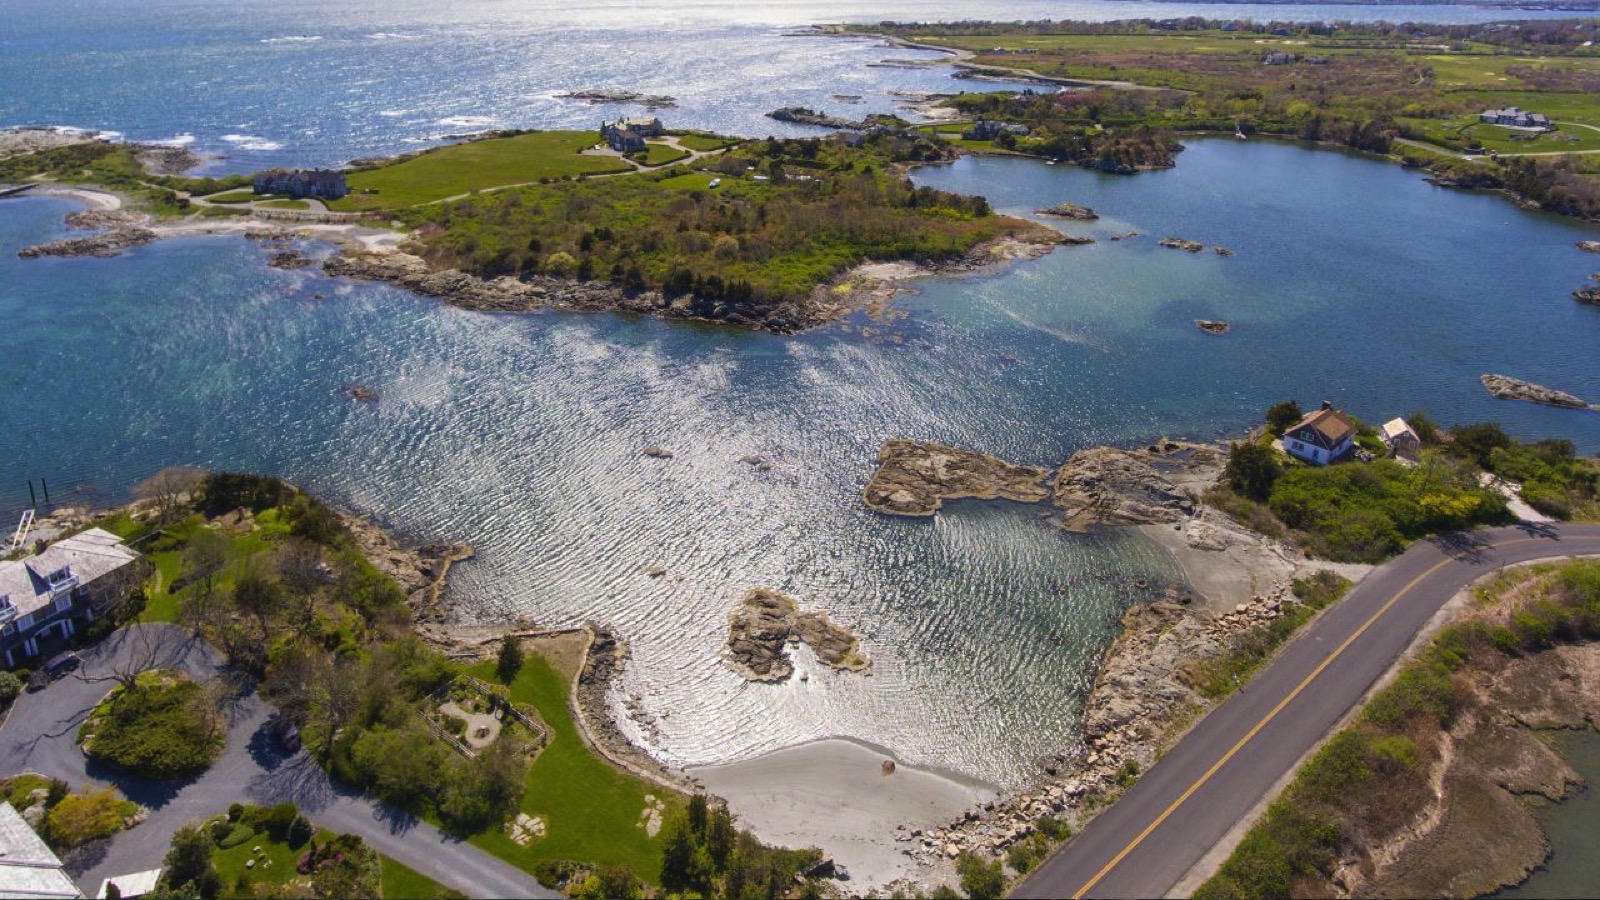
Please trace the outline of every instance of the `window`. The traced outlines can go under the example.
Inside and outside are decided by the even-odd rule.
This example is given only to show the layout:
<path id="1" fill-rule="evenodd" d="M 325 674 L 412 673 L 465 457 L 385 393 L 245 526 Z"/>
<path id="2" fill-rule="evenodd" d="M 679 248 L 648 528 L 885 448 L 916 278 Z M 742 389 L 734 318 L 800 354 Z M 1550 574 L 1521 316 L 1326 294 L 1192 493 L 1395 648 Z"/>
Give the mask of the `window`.
<path id="1" fill-rule="evenodd" d="M 31 613 L 21 617 L 17 620 L 16 625 L 19 631 L 25 630 L 30 627 L 33 622 L 33 614 Z"/>
<path id="2" fill-rule="evenodd" d="M 53 605 L 54 612 L 63 612 L 69 609 L 72 604 L 72 597 L 69 595 L 59 598 Z"/>

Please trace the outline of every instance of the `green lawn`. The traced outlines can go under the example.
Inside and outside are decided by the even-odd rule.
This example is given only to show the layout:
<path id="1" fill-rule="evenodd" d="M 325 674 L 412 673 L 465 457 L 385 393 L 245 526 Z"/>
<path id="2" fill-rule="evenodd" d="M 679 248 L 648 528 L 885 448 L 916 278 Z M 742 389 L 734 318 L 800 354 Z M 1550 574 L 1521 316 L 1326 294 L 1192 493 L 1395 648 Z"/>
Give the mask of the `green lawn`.
<path id="1" fill-rule="evenodd" d="M 247 188 L 217 194 L 201 198 L 211 203 L 228 204 L 248 203 L 263 198 Z"/>
<path id="2" fill-rule="evenodd" d="M 647 153 L 643 164 L 653 167 L 664 165 L 687 158 L 689 153 L 665 144 L 651 143 L 647 144 Z"/>
<path id="3" fill-rule="evenodd" d="M 662 187 L 683 191 L 706 190 L 710 189 L 710 182 L 719 176 L 714 174 L 696 172 L 662 179 L 659 183 Z"/>
<path id="4" fill-rule="evenodd" d="M 280 199 L 265 202 L 261 204 L 262 207 L 279 209 L 302 210 L 307 210 L 311 208 L 308 203 L 302 200 L 290 199 Z"/>
<path id="5" fill-rule="evenodd" d="M 535 706 L 552 731 L 550 742 L 531 767 L 521 810 L 545 819 L 548 833 L 527 848 L 520 847 L 499 830 L 472 837 L 471 842 L 525 869 L 542 860 L 575 860 L 591 864 L 623 864 L 648 883 L 658 882 L 662 858 L 660 841 L 649 837 L 639 823 L 649 793 L 675 806 L 679 799 L 663 789 L 616 769 L 587 749 L 567 709 L 570 681 L 541 656 L 531 654 L 509 689 L 512 700 Z M 485 662 L 468 670 L 485 681 L 498 683 L 493 662 Z"/>
<path id="6" fill-rule="evenodd" d="M 292 849 L 287 843 L 273 840 L 263 831 L 238 846 L 226 849 L 217 848 L 213 852 L 213 862 L 227 889 L 231 892 L 241 876 L 246 875 L 256 884 L 282 884 L 297 876 L 296 863 L 306 848 Z M 390 858 L 380 855 L 381 888 L 384 900 L 430 900 L 444 893 L 445 887 L 422 874 Z M 315 840 L 324 843 L 334 837 L 336 833 L 319 828 Z M 247 868 L 246 863 L 252 859 L 256 860 L 254 868 Z"/>
<path id="7" fill-rule="evenodd" d="M 579 151 L 594 145 L 598 141 L 594 130 L 538 132 L 508 137 L 465 142 L 422 153 L 406 160 L 349 175 L 350 195 L 328 205 L 334 210 L 353 211 L 414 206 L 493 187 L 573 176 L 628 171 L 629 165 L 613 157 L 579 155 Z"/>
<path id="8" fill-rule="evenodd" d="M 699 134 L 686 134 L 678 136 L 678 143 L 687 149 L 699 152 L 705 152 L 717 150 L 740 143 L 740 139 L 732 138 L 725 138 L 720 136 Z"/>
<path id="9" fill-rule="evenodd" d="M 381 889 L 385 900 L 429 900 L 442 894 L 447 888 L 424 875 L 388 857 L 381 857 Z"/>

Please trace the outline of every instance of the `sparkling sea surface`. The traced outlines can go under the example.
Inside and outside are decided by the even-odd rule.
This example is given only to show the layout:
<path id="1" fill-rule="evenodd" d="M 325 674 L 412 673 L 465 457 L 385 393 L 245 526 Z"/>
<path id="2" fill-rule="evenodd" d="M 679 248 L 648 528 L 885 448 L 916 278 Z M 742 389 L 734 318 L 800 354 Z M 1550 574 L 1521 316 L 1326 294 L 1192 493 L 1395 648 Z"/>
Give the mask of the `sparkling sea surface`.
<path id="1" fill-rule="evenodd" d="M 141 247 L 118 259 L 18 259 L 17 248 L 63 236 L 68 202 L 39 198 L 0 201 L 0 498 L 0 515 L 15 517 L 30 479 L 48 478 L 57 498 L 117 501 L 136 480 L 171 462 L 277 473 L 418 538 L 465 540 L 481 554 L 453 574 L 451 596 L 467 619 L 490 621 L 521 613 L 553 625 L 607 619 L 634 644 L 623 688 L 657 719 L 654 730 L 623 722 L 669 763 L 733 760 L 819 736 L 851 736 L 892 748 L 909 760 L 1013 786 L 1070 736 L 1095 662 L 1139 576 L 1161 582 L 1179 577 L 1160 550 L 1132 533 L 1064 534 L 1021 505 L 962 502 L 929 521 L 879 518 L 858 503 L 878 445 L 891 436 L 937 439 L 1050 466 L 1084 445 L 1237 434 L 1277 399 L 1331 400 L 1372 421 L 1426 407 L 1443 422 L 1497 419 L 1522 437 L 1562 436 L 1600 450 L 1600 417 L 1489 399 L 1477 375 L 1497 371 L 1600 399 L 1600 311 L 1569 299 L 1597 263 L 1571 246 L 1600 229 L 1518 209 L 1500 197 L 1442 190 L 1391 164 L 1287 143 L 1198 140 L 1171 170 L 1123 178 L 1030 161 L 972 158 L 917 174 L 924 184 L 988 196 L 1000 210 L 1022 214 L 1066 199 L 1096 207 L 1103 219 L 1075 229 L 1102 238 L 992 276 L 923 282 L 895 323 L 859 318 L 792 338 L 605 314 L 483 315 L 389 288 L 267 268 L 263 250 L 238 238 L 190 238 Z M 892 51 L 867 43 L 781 36 L 807 21 L 969 16 L 971 4 L 708 6 L 597 6 L 559 15 L 546 3 L 233 4 L 225 22 L 199 2 L 151 2 L 135 28 L 121 5 L 20 3 L 56 15 L 0 36 L 0 75 L 19 87 L 0 97 L 0 121 L 88 125 L 146 138 L 193 134 L 196 150 L 227 149 L 221 167 L 328 162 L 412 147 L 450 116 L 487 116 L 504 125 L 574 125 L 609 112 L 545 97 L 567 87 L 625 87 L 684 98 L 675 120 L 735 132 L 767 134 L 763 111 L 795 101 L 850 114 L 893 105 L 888 89 L 960 90 L 946 72 L 867 67 Z M 874 676 L 835 675 L 802 658 L 809 681 L 746 685 L 717 660 L 728 614 L 748 587 L 777 586 L 859 631 L 874 662 Z M 1010 17 L 1215 14 L 1215 8 L 1127 3 L 1004 3 L 986 15 Z M 1396 8 L 1273 7 L 1278 17 L 1402 16 Z M 1153 240 L 1171 235 L 1234 248 L 1234 259 L 1157 249 Z M 1228 319 L 1235 330 L 1219 338 L 1197 332 L 1194 318 Z M 631 70 L 593 50 L 602 39 L 630 49 Z M 380 390 L 378 404 L 354 404 L 344 391 L 357 382 Z M 1427 8 L 1412 16 L 1492 17 L 1478 10 Z M 872 97 L 860 107 L 824 102 L 835 91 Z M 674 450 L 671 461 L 641 456 L 649 444 Z M 739 461 L 750 453 L 772 461 L 767 472 Z M 279 145 L 252 151 L 230 133 Z"/>

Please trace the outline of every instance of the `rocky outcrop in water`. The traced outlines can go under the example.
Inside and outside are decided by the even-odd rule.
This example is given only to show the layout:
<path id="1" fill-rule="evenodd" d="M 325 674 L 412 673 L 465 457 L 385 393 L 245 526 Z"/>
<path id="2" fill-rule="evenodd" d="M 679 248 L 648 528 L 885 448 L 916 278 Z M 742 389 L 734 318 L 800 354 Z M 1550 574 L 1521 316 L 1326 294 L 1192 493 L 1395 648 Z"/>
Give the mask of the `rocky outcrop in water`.
<path id="1" fill-rule="evenodd" d="M 18 252 L 18 256 L 24 258 L 57 257 L 89 257 L 108 258 L 118 256 L 123 250 L 153 242 L 158 236 L 155 231 L 139 227 L 126 227 L 95 235 L 52 242 L 24 248 Z"/>
<path id="2" fill-rule="evenodd" d="M 860 649 L 858 640 L 850 631 L 835 623 L 824 613 L 801 610 L 794 599 L 770 588 L 756 587 L 746 593 L 739 608 L 729 616 L 729 634 L 724 651 L 724 658 L 732 669 L 748 680 L 766 682 L 784 681 L 794 673 L 787 645 L 792 641 L 806 643 L 824 664 L 839 670 L 864 671 L 871 662 Z"/>
<path id="3" fill-rule="evenodd" d="M 867 122 L 854 120 L 833 116 L 803 107 L 786 107 L 767 113 L 767 117 L 781 122 L 847 130 L 863 130 L 868 126 Z"/>
<path id="4" fill-rule="evenodd" d="M 1576 243 L 1577 249 L 1593 253 L 1600 253 L 1600 240 L 1584 240 Z"/>
<path id="5" fill-rule="evenodd" d="M 1197 508 L 1194 498 L 1167 478 L 1144 452 L 1103 447 L 1077 451 L 1058 472 L 1053 501 L 1065 514 L 1062 526 L 1072 530 L 1081 530 L 1092 525 L 1132 525 L 1173 523 L 1192 516 Z"/>
<path id="6" fill-rule="evenodd" d="M 1165 238 L 1158 242 L 1160 246 L 1173 249 L 1178 249 L 1193 253 L 1199 253 L 1206 249 L 1205 245 L 1191 240 L 1176 238 Z"/>
<path id="7" fill-rule="evenodd" d="M 1039 502 L 1049 497 L 1049 491 L 1042 483 L 1050 471 L 1041 467 L 1014 464 L 993 456 L 934 443 L 892 439 L 885 442 L 878 454 L 878 469 L 863 490 L 863 499 L 869 507 L 883 513 L 910 516 L 931 516 L 948 500 L 967 498 L 992 499 L 1002 498 L 1027 503 Z"/>
<path id="8" fill-rule="evenodd" d="M 70 228 L 77 230 L 94 230 L 131 228 L 146 225 L 149 217 L 123 210 L 86 209 L 69 213 L 65 218 L 65 224 Z"/>
<path id="9" fill-rule="evenodd" d="M 677 98 L 664 95 L 651 95 L 629 90 L 590 89 L 571 92 L 557 93 L 556 99 L 576 100 L 591 104 L 626 104 L 641 105 L 649 109 L 668 109 L 677 107 Z"/>
<path id="10" fill-rule="evenodd" d="M 1202 331 L 1208 334 L 1218 335 L 1225 334 L 1231 330 L 1231 325 L 1224 321 L 1196 319 L 1194 324 Z"/>
<path id="11" fill-rule="evenodd" d="M 1096 212 L 1091 208 L 1071 203 L 1064 202 L 1051 207 L 1037 210 L 1035 214 L 1082 221 L 1091 221 L 1099 218 Z"/>
<path id="12" fill-rule="evenodd" d="M 1590 276 L 1591 281 L 1573 292 L 1573 298 L 1584 303 L 1600 305 L 1600 272 Z"/>
<path id="13" fill-rule="evenodd" d="M 1480 379 L 1485 388 L 1496 398 L 1518 400 L 1565 408 L 1580 409 L 1591 409 L 1596 408 L 1582 399 L 1571 394 L 1532 383 L 1502 375 L 1484 374 Z"/>
<path id="14" fill-rule="evenodd" d="M 293 250 L 281 250 L 276 252 L 268 259 L 267 264 L 270 267 L 287 270 L 301 269 L 311 266 L 315 261 Z"/>

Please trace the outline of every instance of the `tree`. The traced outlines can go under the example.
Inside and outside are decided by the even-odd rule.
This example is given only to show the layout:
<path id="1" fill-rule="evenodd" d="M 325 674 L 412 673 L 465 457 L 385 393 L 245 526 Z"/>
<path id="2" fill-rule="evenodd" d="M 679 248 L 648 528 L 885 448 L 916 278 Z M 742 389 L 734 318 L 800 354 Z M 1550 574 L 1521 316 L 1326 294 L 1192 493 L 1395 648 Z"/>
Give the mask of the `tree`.
<path id="1" fill-rule="evenodd" d="M 5 672 L 0 672 L 0 710 L 10 704 L 22 690 L 24 683 L 14 674 L 6 670 Z"/>
<path id="2" fill-rule="evenodd" d="M 1233 490 L 1243 496 L 1259 501 L 1266 501 L 1282 471 L 1274 449 L 1252 442 L 1232 443 L 1224 474 Z"/>
<path id="3" fill-rule="evenodd" d="M 177 518 L 183 507 L 183 500 L 198 490 L 205 476 L 203 470 L 182 466 L 170 466 L 164 468 L 135 486 L 134 495 L 153 504 L 161 521 L 171 521 Z"/>
<path id="4" fill-rule="evenodd" d="M 1265 416 L 1266 423 L 1274 436 L 1281 436 L 1283 432 L 1297 423 L 1303 418 L 1303 413 L 1297 402 L 1291 399 L 1275 404 L 1268 409 Z"/>
<path id="5" fill-rule="evenodd" d="M 168 890 L 180 890 L 193 884 L 202 898 L 214 898 L 220 894 L 223 886 L 222 881 L 213 864 L 212 857 L 213 846 L 210 840 L 199 828 L 190 826 L 179 829 L 174 835 L 170 848 L 163 861 L 166 871 L 163 877 L 164 885 Z"/>
<path id="6" fill-rule="evenodd" d="M 960 879 L 961 888 L 972 900 L 996 900 L 1004 896 L 1005 880 L 1000 861 L 987 862 L 970 853 L 963 853 L 957 860 L 956 864 Z"/>
<path id="7" fill-rule="evenodd" d="M 660 878 L 662 887 L 671 892 L 683 892 L 693 887 L 695 847 L 686 817 L 674 816 L 665 825 L 663 839 L 663 857 Z"/>
<path id="8" fill-rule="evenodd" d="M 524 657 L 520 641 L 515 636 L 507 634 L 503 639 L 498 654 L 496 668 L 497 677 L 504 683 L 509 685 L 516 677 L 524 663 Z"/>
<path id="9" fill-rule="evenodd" d="M 1513 447 L 1513 441 L 1498 424 L 1482 423 L 1473 425 L 1459 426 L 1450 429 L 1452 453 L 1471 459 L 1481 468 L 1488 469 L 1491 465 L 1491 458 L 1494 450 Z"/>
<path id="10" fill-rule="evenodd" d="M 705 795 L 697 793 L 690 798 L 687 808 L 687 816 L 689 828 L 697 839 L 701 839 L 705 837 L 709 820 L 709 806 Z"/>

